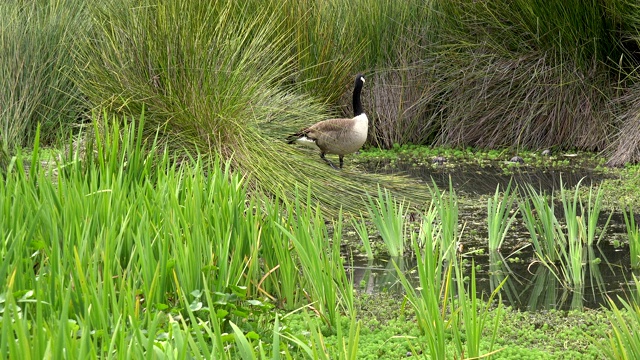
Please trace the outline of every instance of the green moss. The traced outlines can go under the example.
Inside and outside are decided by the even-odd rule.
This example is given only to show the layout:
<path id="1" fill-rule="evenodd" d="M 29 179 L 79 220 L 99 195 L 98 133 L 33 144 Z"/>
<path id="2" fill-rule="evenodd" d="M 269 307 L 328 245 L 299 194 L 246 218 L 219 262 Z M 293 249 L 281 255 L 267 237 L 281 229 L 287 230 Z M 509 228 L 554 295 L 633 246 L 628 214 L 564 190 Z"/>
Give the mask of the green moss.
<path id="1" fill-rule="evenodd" d="M 418 145 L 399 145 L 395 144 L 392 149 L 386 150 L 378 148 L 368 148 L 360 152 L 359 159 L 363 161 L 389 159 L 409 161 L 415 161 L 420 164 L 429 164 L 435 156 L 445 157 L 450 162 L 455 162 L 461 165 L 468 164 L 501 166 L 507 168 L 517 164 L 510 163 L 509 160 L 516 155 L 523 157 L 526 166 L 541 166 L 547 168 L 564 167 L 568 166 L 585 167 L 604 172 L 607 168 L 604 167 L 605 159 L 595 153 L 569 151 L 545 156 L 540 151 L 504 149 L 500 150 L 492 149 L 477 149 L 469 147 L 463 148 L 433 147 Z"/>
<path id="2" fill-rule="evenodd" d="M 610 327 L 607 310 L 525 312 L 508 308 L 504 310 L 493 349 L 498 351 L 491 359 L 598 359 L 603 357 L 593 343 L 607 343 Z M 425 352 L 424 344 L 426 339 L 421 335 L 410 306 L 404 306 L 402 299 L 388 294 L 360 294 L 357 299 L 358 315 L 361 326 L 358 359 L 396 359 Z M 308 335 L 309 324 L 303 315 L 296 314 L 287 318 L 287 330 L 293 334 L 304 337 Z M 326 334 L 325 343 L 330 352 L 335 355 L 338 339 L 332 334 Z M 484 354 L 488 353 L 490 329 L 485 329 L 486 336 L 481 345 Z M 348 318 L 344 318 L 342 324 L 346 329 L 349 325 Z M 454 346 L 451 342 L 448 347 L 453 357 Z"/>
<path id="3" fill-rule="evenodd" d="M 607 174 L 611 175 L 611 178 L 605 180 L 601 185 L 607 195 L 605 198 L 605 204 L 612 206 L 623 206 L 627 204 L 636 204 L 640 203 L 640 165 L 629 165 L 621 169 L 606 169 Z"/>
<path id="4" fill-rule="evenodd" d="M 505 347 L 492 357 L 492 359 L 512 359 L 529 360 L 527 359 L 536 360 L 540 360 L 553 359 L 552 355 L 546 352 L 536 349 L 531 349 L 515 345 Z"/>

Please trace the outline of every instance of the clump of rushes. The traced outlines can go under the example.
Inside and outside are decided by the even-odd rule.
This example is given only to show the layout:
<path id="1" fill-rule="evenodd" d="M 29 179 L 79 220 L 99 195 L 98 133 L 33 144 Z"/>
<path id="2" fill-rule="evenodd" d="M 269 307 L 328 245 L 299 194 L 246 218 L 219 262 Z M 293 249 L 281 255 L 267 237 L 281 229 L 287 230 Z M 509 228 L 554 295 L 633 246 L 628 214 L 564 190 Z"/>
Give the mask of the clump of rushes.
<path id="1" fill-rule="evenodd" d="M 560 248 L 560 271 L 564 274 L 564 278 L 568 285 L 576 290 L 582 289 L 583 283 L 584 267 L 586 263 L 595 260 L 595 256 L 590 256 L 590 252 L 584 252 L 585 246 L 590 248 L 602 239 L 611 218 L 612 213 L 607 219 L 600 232 L 596 234 L 598 221 L 601 210 L 602 198 L 603 191 L 601 187 L 595 194 L 592 187 L 589 188 L 588 198 L 586 204 L 583 201 L 580 192 L 581 180 L 572 191 L 565 189 L 561 181 L 561 187 L 560 191 L 565 217 L 567 233 L 567 248 L 564 247 Z M 571 193 L 574 195 L 570 198 Z"/>
<path id="2" fill-rule="evenodd" d="M 497 302 L 497 308 L 490 310 L 493 305 L 496 298 L 507 279 L 503 279 L 492 292 L 488 300 L 484 303 L 477 298 L 476 286 L 475 263 L 472 262 L 470 278 L 468 288 L 465 289 L 465 277 L 463 273 L 462 259 L 458 258 L 455 266 L 455 280 L 457 287 L 457 297 L 450 302 L 456 306 L 452 308 L 452 313 L 455 314 L 452 322 L 453 334 L 453 341 L 459 354 L 461 354 L 461 358 L 480 358 L 489 354 L 493 353 L 493 348 L 498 332 L 498 326 L 501 318 L 502 310 L 502 306 L 501 297 Z M 489 333 L 490 335 L 488 347 L 485 354 L 481 354 L 480 348 L 485 332 L 485 326 L 491 324 Z M 494 316 L 489 323 L 490 315 Z"/>
<path id="3" fill-rule="evenodd" d="M 314 301 L 318 312 L 330 327 L 336 327 L 341 311 L 349 313 L 353 312 L 353 284 L 347 277 L 344 267 L 344 261 L 340 253 L 340 247 L 342 232 L 342 214 L 338 213 L 338 217 L 333 223 L 333 240 L 331 244 L 327 228 L 319 207 L 304 206 L 300 195 L 295 198 L 295 203 L 290 207 L 289 218 L 285 226 L 278 224 L 282 232 L 293 244 L 299 261 L 299 265 L 308 288 L 307 290 Z M 311 194 L 308 189 L 306 203 L 311 203 Z"/>
<path id="4" fill-rule="evenodd" d="M 632 268 L 636 269 L 640 268 L 640 229 L 637 224 L 635 218 L 632 206 L 629 206 L 629 211 L 623 211 L 623 213 L 626 229 L 628 236 L 630 253 L 631 265 Z"/>
<path id="5" fill-rule="evenodd" d="M 299 306 L 304 296 L 298 289 L 305 283 L 300 272 L 295 248 L 291 242 L 282 238 L 282 231 L 280 227 L 286 219 L 282 219 L 278 222 L 264 221 L 271 218 L 270 214 L 281 214 L 291 211 L 290 205 L 278 199 L 272 201 L 263 201 L 260 206 L 251 210 L 262 215 L 257 219 L 262 219 L 260 238 L 262 245 L 259 254 L 253 254 L 252 258 L 259 255 L 264 267 L 264 274 L 257 286 L 260 295 L 263 295 L 287 310 L 293 310 Z"/>
<path id="6" fill-rule="evenodd" d="M 42 129 L 40 141 L 46 145 L 54 143 L 57 136 L 62 132 L 60 128 L 74 122 L 81 109 L 81 94 L 72 79 L 74 64 L 72 55 L 77 35 L 85 33 L 90 28 L 86 2 L 71 0 L 60 0 L 51 2 L 43 2 L 3 1 L 0 5 L 0 12 L 2 19 L 0 23 L 0 51 L 3 55 L 0 59 L 0 87 L 5 90 L 0 93 L 0 165 L 4 162 L 3 156 L 8 156 L 17 147 L 26 146 L 31 147 L 35 137 L 36 128 L 40 123 Z"/>
<path id="7" fill-rule="evenodd" d="M 516 193 L 511 191 L 511 182 L 510 182 L 504 192 L 500 200 L 499 185 L 496 187 L 496 191 L 493 197 L 488 199 L 487 207 L 488 211 L 487 226 L 488 224 L 488 243 L 489 251 L 498 251 L 501 247 L 506 237 L 507 233 L 517 214 L 517 210 L 511 213 L 512 207 L 516 200 Z"/>
<path id="8" fill-rule="evenodd" d="M 427 114 L 418 113 L 429 121 L 423 128 L 423 136 L 432 135 L 440 144 L 477 146 L 493 148 L 517 144 L 532 148 L 540 148 L 553 145 L 584 148 L 606 145 L 612 137 L 606 126 L 614 126 L 614 117 L 606 103 L 615 95 L 616 79 L 604 63 L 618 70 L 618 64 L 611 63 L 611 59 L 631 60 L 631 69 L 636 66 L 616 38 L 618 31 L 618 19 L 625 14 L 615 7 L 599 4 L 560 1 L 540 2 L 499 0 L 489 4 L 482 2 L 435 1 L 432 5 L 435 9 L 441 43 L 432 45 L 432 52 L 424 57 L 437 57 L 439 61 L 425 61 L 423 71 L 430 78 L 419 103 Z M 440 129 L 438 134 L 428 134 L 432 124 Z"/>
<path id="9" fill-rule="evenodd" d="M 439 249 L 446 260 L 453 261 L 457 250 L 457 244 L 459 231 L 458 228 L 459 209 L 458 208 L 457 197 L 453 188 L 453 185 L 450 179 L 448 192 L 441 191 L 437 186 L 434 181 L 433 185 L 430 189 L 432 196 L 433 205 L 438 215 L 438 219 L 440 223 L 440 236 L 438 239 L 440 243 Z"/>
<path id="10" fill-rule="evenodd" d="M 611 215 L 607 219 L 599 233 L 597 232 L 602 200 L 602 188 L 595 192 L 592 187 L 589 189 L 587 203 L 582 200 L 580 189 L 581 181 L 577 184 L 574 190 L 567 190 L 561 183 L 560 198 L 563 206 L 566 232 L 554 213 L 554 200 L 551 196 L 549 200 L 543 193 L 538 193 L 532 186 L 528 186 L 525 193 L 525 198 L 519 203 L 525 225 L 529 231 L 534 250 L 541 263 L 546 267 L 563 283 L 566 288 L 579 292 L 583 290 L 585 264 L 598 261 L 593 251 L 592 246 L 600 241 L 606 231 Z M 596 281 L 601 286 L 600 276 L 597 272 L 596 267 L 590 267 L 591 279 Z"/>
<path id="11" fill-rule="evenodd" d="M 417 238 L 418 244 L 422 249 L 426 246 L 431 246 L 433 241 L 440 241 L 442 235 L 441 231 L 442 225 L 436 221 L 438 216 L 438 212 L 435 207 L 433 199 L 429 206 L 423 214 L 420 227 L 418 233 L 412 231 L 412 239 Z"/>
<path id="12" fill-rule="evenodd" d="M 296 35 L 285 29 L 281 11 L 272 11 L 274 4 L 265 7 L 251 1 L 243 5 L 230 0 L 209 3 L 172 0 L 160 3 L 150 0 L 132 5 L 126 0 L 95 4 L 96 25 L 78 49 L 76 58 L 79 71 L 76 81 L 93 106 L 106 108 L 111 112 L 139 114 L 144 106 L 146 113 L 145 136 L 152 137 L 158 134 L 158 145 L 174 154 L 204 155 L 203 162 L 218 156 L 230 161 L 232 170 L 247 176 L 252 185 L 288 200 L 295 196 L 295 188 L 311 186 L 316 200 L 325 208 L 356 211 L 362 207 L 367 184 L 382 182 L 390 189 L 410 188 L 406 180 L 370 178 L 348 169 L 342 172 L 334 171 L 316 157 L 284 144 L 285 133 L 329 117 L 323 104 L 327 100 L 310 97 L 299 91 L 305 80 L 297 81 Z M 342 93 L 350 91 L 350 78 L 336 88 Z"/>
<path id="13" fill-rule="evenodd" d="M 465 288 L 466 280 L 463 272 L 464 266 L 459 258 L 455 257 L 451 260 L 444 258 L 445 252 L 438 250 L 442 244 L 440 240 L 440 226 L 433 221 L 436 217 L 437 211 L 436 207 L 430 207 L 424 216 L 418 235 L 412 238 L 412 246 L 416 255 L 419 286 L 415 287 L 406 277 L 406 273 L 394 262 L 396 271 L 405 291 L 408 302 L 413 306 L 420 329 L 427 341 L 423 347 L 432 359 L 442 359 L 449 358 L 445 338 L 451 332 L 456 353 L 463 358 L 468 357 L 475 358 L 480 356 L 481 341 L 487 325 L 490 325 L 490 336 L 488 352 L 492 352 L 503 307 L 499 304 L 497 309 L 490 311 L 493 302 L 506 280 L 502 280 L 493 291 L 487 303 L 481 304 L 476 295 L 476 287 L 475 268 L 473 264 L 469 287 Z M 495 316 L 489 323 L 490 314 Z"/>
<path id="14" fill-rule="evenodd" d="M 609 299 L 611 312 L 609 320 L 613 331 L 609 334 L 609 343 L 604 343 L 593 341 L 602 353 L 609 359 L 622 359 L 627 360 L 640 358 L 640 306 L 637 298 L 630 301 L 626 301 L 618 297 L 618 301 L 623 305 L 621 310 L 613 299 Z M 638 280 L 634 274 L 634 281 L 637 285 Z"/>
<path id="15" fill-rule="evenodd" d="M 572 200 L 569 196 L 571 192 L 564 187 L 561 182 L 560 194 L 565 216 L 567 246 L 559 248 L 560 252 L 560 271 L 563 275 L 566 286 L 577 291 L 583 290 L 584 273 L 583 250 L 586 243 L 584 213 L 578 213 L 579 205 L 581 205 L 579 194 L 579 184 L 576 186 Z"/>
<path id="16" fill-rule="evenodd" d="M 613 213 L 612 211 L 598 233 L 598 223 L 602 208 L 603 192 L 603 187 L 598 187 L 597 191 L 594 192 L 594 186 L 590 185 L 586 205 L 581 201 L 581 212 L 587 219 L 583 227 L 584 235 L 587 245 L 591 246 L 595 244 L 599 244 L 605 234 Z M 580 184 L 576 185 L 576 193 Z"/>
<path id="17" fill-rule="evenodd" d="M 412 246 L 416 256 L 419 287 L 415 287 L 407 278 L 406 273 L 395 264 L 396 271 L 405 291 L 406 297 L 415 310 L 418 326 L 427 339 L 425 347 L 432 359 L 446 359 L 447 355 L 445 335 L 451 325 L 447 312 L 448 302 L 450 298 L 452 271 L 453 261 L 449 261 L 447 266 L 443 257 L 443 252 L 439 250 L 441 245 L 437 238 L 428 238 L 426 234 L 433 234 L 431 230 L 425 229 L 420 231 L 419 239 L 412 239 Z M 423 222 L 422 226 L 429 228 L 433 224 L 429 222 Z M 421 248 L 420 243 L 425 245 Z"/>
<path id="18" fill-rule="evenodd" d="M 386 246 L 391 257 L 398 257 L 404 254 L 406 238 L 406 226 L 405 222 L 406 210 L 404 202 L 397 202 L 388 190 L 378 187 L 378 194 L 377 198 L 368 197 L 368 210 L 370 217 L 380 234 Z"/>
<path id="19" fill-rule="evenodd" d="M 256 191 L 249 197 L 246 180 L 220 160 L 206 165 L 198 158 L 185 160 L 178 166 L 152 142 L 147 143 L 141 131 L 146 120 L 143 116 L 135 121 L 109 118 L 85 154 L 88 160 L 78 161 L 79 153 L 53 170 L 40 167 L 39 148 L 34 149 L 29 170 L 19 155 L 12 170 L 0 176 L 0 276 L 7 280 L 0 296 L 0 358 L 41 358 L 49 354 L 53 357 L 143 358 L 148 352 L 172 354 L 177 351 L 188 357 L 236 358 L 247 351 L 247 346 L 276 346 L 281 339 L 261 342 L 275 330 L 263 322 L 272 319 L 272 304 L 262 300 L 268 298 L 286 308 L 299 308 L 311 303 L 334 329 L 341 313 L 353 314 L 353 284 L 348 280 L 339 251 L 341 217 L 335 219 L 333 240 L 328 238 L 326 225 L 317 208 L 282 201 L 270 206 L 271 199 Z M 300 241 L 285 241 L 283 229 L 295 233 Z M 354 342 L 357 333 L 345 335 Z M 289 262 L 276 263 L 288 256 Z"/>
<path id="20" fill-rule="evenodd" d="M 559 248 L 566 247 L 566 240 L 556 217 L 554 209 L 554 199 L 552 195 L 548 197 L 542 192 L 538 192 L 531 185 L 527 185 L 523 198 L 519 205 L 524 223 L 527 228 L 537 257 L 542 261 L 546 263 L 553 263 L 559 260 Z"/>
<path id="21" fill-rule="evenodd" d="M 371 242 L 368 231 L 365 217 L 360 212 L 360 220 L 354 218 L 352 223 L 357 233 L 362 241 L 365 252 L 368 260 L 373 260 L 374 256 L 371 246 Z"/>

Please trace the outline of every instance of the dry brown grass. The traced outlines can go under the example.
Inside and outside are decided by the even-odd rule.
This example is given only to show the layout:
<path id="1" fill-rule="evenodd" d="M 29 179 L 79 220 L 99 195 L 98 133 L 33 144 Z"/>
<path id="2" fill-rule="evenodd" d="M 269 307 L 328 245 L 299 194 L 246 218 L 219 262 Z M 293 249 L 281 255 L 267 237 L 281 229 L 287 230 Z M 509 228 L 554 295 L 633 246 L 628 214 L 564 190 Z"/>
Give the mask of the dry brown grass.
<path id="1" fill-rule="evenodd" d="M 615 100 L 619 106 L 620 112 L 618 117 L 620 122 L 618 132 L 615 138 L 611 143 L 608 149 L 609 155 L 608 166 L 621 166 L 627 163 L 636 163 L 640 162 L 640 86 L 636 85 L 626 90 L 628 91 Z"/>

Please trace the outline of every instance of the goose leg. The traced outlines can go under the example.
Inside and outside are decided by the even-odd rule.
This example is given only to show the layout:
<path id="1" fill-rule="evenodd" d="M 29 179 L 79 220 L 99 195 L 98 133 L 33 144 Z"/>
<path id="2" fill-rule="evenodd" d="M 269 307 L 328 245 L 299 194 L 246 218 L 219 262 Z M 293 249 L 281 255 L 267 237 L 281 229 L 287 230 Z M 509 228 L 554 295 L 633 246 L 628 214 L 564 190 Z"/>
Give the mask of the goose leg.
<path id="1" fill-rule="evenodd" d="M 339 155 L 339 166 L 341 170 L 343 167 L 343 155 Z"/>
<path id="2" fill-rule="evenodd" d="M 330 160 L 325 157 L 325 153 L 323 152 L 321 152 L 320 155 L 321 159 L 323 160 L 330 166 L 334 169 L 338 170 L 335 166 Z"/>

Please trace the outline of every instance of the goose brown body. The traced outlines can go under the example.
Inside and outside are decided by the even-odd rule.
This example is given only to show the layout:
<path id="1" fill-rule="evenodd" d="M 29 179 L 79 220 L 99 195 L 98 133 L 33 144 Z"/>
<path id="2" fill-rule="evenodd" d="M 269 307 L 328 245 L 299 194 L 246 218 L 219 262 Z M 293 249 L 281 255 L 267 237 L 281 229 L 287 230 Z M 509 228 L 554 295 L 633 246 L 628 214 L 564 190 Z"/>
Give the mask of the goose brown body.
<path id="1" fill-rule="evenodd" d="M 365 80 L 362 75 L 357 75 L 354 87 L 353 99 L 354 117 L 324 120 L 308 127 L 288 137 L 288 143 L 298 143 L 315 147 L 320 150 L 320 157 L 330 165 L 335 167 L 329 160 L 325 158 L 325 154 L 334 154 L 339 156 L 340 164 L 341 169 L 344 161 L 342 156 L 358 151 L 366 141 L 368 132 L 368 119 L 362 108 L 360 97 L 361 90 Z"/>

